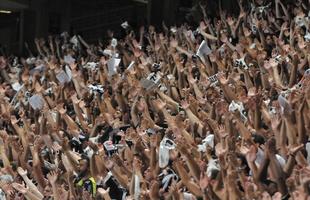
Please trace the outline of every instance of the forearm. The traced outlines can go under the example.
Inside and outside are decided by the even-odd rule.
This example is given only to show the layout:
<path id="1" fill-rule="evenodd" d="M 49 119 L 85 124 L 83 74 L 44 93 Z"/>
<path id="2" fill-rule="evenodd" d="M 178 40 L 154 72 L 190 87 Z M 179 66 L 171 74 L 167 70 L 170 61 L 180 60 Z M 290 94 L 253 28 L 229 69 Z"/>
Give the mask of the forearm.
<path id="1" fill-rule="evenodd" d="M 98 173 L 99 175 L 98 171 L 95 158 L 95 153 L 90 159 L 90 173 L 92 177 L 97 177 Z"/>
<path id="2" fill-rule="evenodd" d="M 183 130 L 180 130 L 182 135 L 186 141 L 188 141 L 189 144 L 194 144 L 195 143 L 194 138 L 189 134 L 191 133 L 188 133 L 185 129 L 181 129 Z"/>
<path id="3" fill-rule="evenodd" d="M 241 133 L 243 139 L 247 140 L 251 139 L 251 134 L 247 127 L 238 119 L 234 119 L 236 120 L 236 126 L 237 130 Z"/>
<path id="4" fill-rule="evenodd" d="M 107 100 L 105 97 L 104 101 L 106 105 L 108 113 L 110 114 L 114 114 L 116 112 L 114 108 L 111 103 L 111 100 L 108 98 Z"/>
<path id="5" fill-rule="evenodd" d="M 268 112 L 267 108 L 264 106 L 262 106 L 260 111 L 261 113 L 262 118 L 265 123 L 266 124 L 270 124 L 271 120 L 271 117 L 269 113 Z"/>
<path id="6" fill-rule="evenodd" d="M 54 182 L 52 185 L 52 188 L 54 200 L 61 200 L 60 194 L 59 194 L 57 186 Z"/>
<path id="7" fill-rule="evenodd" d="M 249 168 L 250 168 L 253 175 L 254 180 L 257 182 L 258 182 L 259 178 L 259 174 L 258 169 L 255 163 L 256 162 L 248 161 L 247 160 L 248 164 Z"/>
<path id="8" fill-rule="evenodd" d="M 274 79 L 277 86 L 281 88 L 283 87 L 281 79 L 279 73 L 277 66 L 272 68 L 273 74 L 272 74 Z"/>
<path id="9" fill-rule="evenodd" d="M 19 157 L 20 166 L 24 169 L 25 169 L 29 170 L 29 166 L 30 167 L 28 163 L 28 156 L 30 151 L 29 148 L 26 148 Z"/>
<path id="10" fill-rule="evenodd" d="M 12 169 L 11 163 L 10 162 L 6 154 L 5 149 L 3 146 L 1 147 L 0 148 L 1 153 L 1 157 L 3 164 L 4 168 L 8 169 Z"/>
<path id="11" fill-rule="evenodd" d="M 25 133 L 23 129 L 18 126 L 18 125 L 14 123 L 14 125 L 12 122 L 12 125 L 14 129 L 18 135 L 21 140 L 23 147 L 26 148 L 28 147 L 26 138 L 25 137 Z"/>
<path id="12" fill-rule="evenodd" d="M 202 99 L 203 97 L 203 95 L 198 86 L 195 82 L 193 85 L 193 90 L 194 88 L 195 95 L 197 99 Z"/>
<path id="13" fill-rule="evenodd" d="M 182 183 L 186 186 L 189 191 L 195 195 L 195 196 L 200 197 L 202 196 L 202 192 L 197 184 L 196 184 L 192 181 L 191 181 L 189 176 L 188 175 L 186 171 L 183 167 L 184 166 L 180 165 L 176 164 L 176 168 L 178 172 L 179 176 L 180 175 Z"/>
<path id="14" fill-rule="evenodd" d="M 69 188 L 69 196 L 72 197 L 68 199 L 75 199 L 76 195 L 76 192 L 75 192 L 73 180 L 72 181 L 70 180 L 67 181 Z"/>
<path id="15" fill-rule="evenodd" d="M 54 41 L 50 40 L 49 44 L 50 50 L 51 48 L 52 55 L 55 55 L 55 51 L 54 47 L 53 42 Z"/>
<path id="16" fill-rule="evenodd" d="M 189 181 L 185 184 L 184 182 L 184 185 L 186 185 L 187 189 L 196 196 L 198 197 L 202 197 L 203 195 L 202 191 L 201 191 L 199 186 L 195 183 L 193 181 Z"/>
<path id="17" fill-rule="evenodd" d="M 85 131 L 86 130 L 88 129 L 88 124 L 84 118 L 80 109 L 79 105 L 75 103 L 73 103 L 74 109 L 75 112 L 78 118 L 79 122 Z"/>
<path id="18" fill-rule="evenodd" d="M 177 109 L 179 106 L 179 104 L 170 97 L 163 93 L 164 92 L 158 91 L 157 90 L 158 95 L 165 101 L 169 104 L 171 105 Z"/>
<path id="19" fill-rule="evenodd" d="M 45 57 L 45 56 L 41 49 L 40 45 L 36 43 L 36 47 L 39 54 L 43 57 Z"/>
<path id="20" fill-rule="evenodd" d="M 44 113 L 44 115 L 48 123 L 52 126 L 56 128 L 57 126 L 56 119 L 55 121 L 52 115 L 49 111 L 48 111 Z"/>
<path id="21" fill-rule="evenodd" d="M 192 57 L 192 54 L 186 50 L 178 46 L 177 45 L 176 50 L 180 53 L 186 54 L 189 58 Z"/>
<path id="22" fill-rule="evenodd" d="M 178 88 L 181 89 L 188 87 L 187 80 L 186 82 L 186 77 L 187 73 L 186 73 L 184 68 L 182 64 L 177 62 L 176 65 L 176 67 L 174 69 L 175 74 L 174 75 L 178 77 Z"/>
<path id="23" fill-rule="evenodd" d="M 131 113 L 130 111 L 131 116 L 131 120 L 134 126 L 134 127 L 138 126 L 139 122 L 138 114 L 137 116 L 135 109 L 136 111 L 136 107 L 135 104 L 134 104 L 131 109 Z"/>
<path id="24" fill-rule="evenodd" d="M 152 146 L 151 148 L 150 155 L 151 153 L 150 160 L 150 167 L 152 172 L 154 172 L 156 168 L 156 147 Z"/>
<path id="25" fill-rule="evenodd" d="M 81 98 L 79 99 L 83 98 L 81 91 L 81 87 L 78 80 L 77 81 L 76 77 L 72 77 L 72 79 L 74 86 L 79 98 Z"/>
<path id="26" fill-rule="evenodd" d="M 296 129 L 293 124 L 290 118 L 290 116 L 287 116 L 284 121 L 285 121 L 286 129 L 286 137 L 287 135 L 289 145 L 293 145 L 296 144 L 297 140 L 297 134 Z"/>
<path id="27" fill-rule="evenodd" d="M 122 175 L 119 170 L 115 169 L 115 168 L 114 166 L 111 170 L 111 171 L 113 175 L 121 186 L 127 189 L 129 189 L 127 183 L 128 183 L 128 179 L 127 177 Z"/>
<path id="28" fill-rule="evenodd" d="M 206 31 L 200 31 L 201 35 L 202 35 L 207 39 L 215 41 L 219 39 L 218 38 L 210 34 L 205 32 Z"/>
<path id="29" fill-rule="evenodd" d="M 295 61 L 292 67 L 291 65 L 291 69 L 289 83 L 288 87 L 290 88 L 293 87 L 293 86 L 296 82 L 297 74 L 297 70 L 298 66 L 296 62 Z"/>
<path id="30" fill-rule="evenodd" d="M 279 3 L 275 3 L 276 14 L 276 18 L 280 18 L 281 17 L 280 14 L 279 7 Z"/>
<path id="31" fill-rule="evenodd" d="M 266 71 L 265 70 L 261 65 L 262 64 L 259 64 L 260 74 L 261 79 L 262 83 L 262 87 L 265 89 L 269 89 L 270 88 L 270 84 L 268 80 L 268 75 Z M 259 60 L 258 63 L 260 62 Z"/>
<path id="32" fill-rule="evenodd" d="M 118 104 L 123 112 L 127 110 L 127 107 L 125 102 L 124 97 L 121 93 L 117 92 L 116 93 L 116 97 L 115 98 Z"/>
<path id="33" fill-rule="evenodd" d="M 257 30 L 259 34 L 260 41 L 263 47 L 266 49 L 267 46 L 266 45 L 265 37 L 263 31 L 261 29 L 260 25 L 257 25 Z"/>
<path id="34" fill-rule="evenodd" d="M 121 173 L 122 171 L 122 174 L 126 174 L 128 178 L 132 176 L 132 171 L 127 167 L 125 165 L 123 161 L 119 155 L 118 154 L 114 154 L 113 157 L 114 162 L 116 163 L 120 170 Z"/>
<path id="35" fill-rule="evenodd" d="M 23 179 L 30 190 L 37 196 L 43 199 L 44 197 L 43 195 L 33 183 L 28 177 L 29 176 L 25 175 L 21 177 L 23 178 Z"/>
<path id="36" fill-rule="evenodd" d="M 46 185 L 43 175 L 43 173 L 42 168 L 40 164 L 34 164 L 33 169 L 34 167 L 34 178 L 40 187 L 40 188 L 44 189 Z"/>
<path id="37" fill-rule="evenodd" d="M 62 56 L 60 52 L 59 44 L 56 43 L 56 51 L 58 58 L 58 59 L 62 58 Z"/>
<path id="38" fill-rule="evenodd" d="M 69 127 L 70 129 L 75 130 L 79 130 L 79 128 L 72 118 L 68 115 L 65 113 L 61 115 L 64 120 Z"/>
<path id="39" fill-rule="evenodd" d="M 224 95 L 229 103 L 233 100 L 236 101 L 237 99 L 236 95 L 227 84 L 221 84 L 221 85 Z"/>
<path id="40" fill-rule="evenodd" d="M 88 49 L 89 49 L 89 46 L 85 40 L 80 36 L 78 36 L 78 38 L 83 45 Z"/>
<path id="41" fill-rule="evenodd" d="M 298 136 L 298 144 L 302 144 L 306 139 L 307 135 L 306 137 L 305 121 L 304 117 L 303 112 L 305 109 L 304 110 L 305 101 L 303 101 L 299 107 L 298 112 L 299 113 L 296 113 L 297 130 Z"/>
<path id="42" fill-rule="evenodd" d="M 190 154 L 187 153 L 183 155 L 186 156 L 187 160 L 186 158 L 186 162 L 190 170 L 190 172 L 197 182 L 199 182 L 200 178 L 200 169 L 197 163 Z"/>
<path id="43" fill-rule="evenodd" d="M 27 192 L 23 195 L 25 196 L 27 200 L 41 200 L 44 198 L 39 197 L 33 193 L 32 192 L 30 189 L 27 189 Z"/>
<path id="44" fill-rule="evenodd" d="M 272 173 L 275 177 L 278 188 L 282 195 L 286 195 L 287 193 L 287 188 L 285 182 L 284 175 L 282 169 L 277 160 L 275 155 L 273 154 L 271 154 L 270 161 L 270 168 Z"/>
<path id="45" fill-rule="evenodd" d="M 260 186 L 267 178 L 268 171 L 268 167 L 270 162 L 269 158 L 265 158 L 257 171 L 257 172 L 258 173 L 254 174 L 254 178 Z M 255 164 L 255 162 L 252 163 Z"/>
<path id="46" fill-rule="evenodd" d="M 289 14 L 286 8 L 282 2 L 279 2 L 279 4 L 280 4 L 283 11 L 285 15 L 286 19 L 290 19 Z"/>
<path id="47" fill-rule="evenodd" d="M 261 116 L 260 105 L 258 104 L 256 104 L 255 109 L 255 115 L 254 113 L 255 117 L 254 122 L 254 127 L 256 130 L 260 130 L 261 124 Z"/>
<path id="48" fill-rule="evenodd" d="M 232 34 L 235 39 L 236 37 L 237 31 L 238 29 L 242 18 L 238 18 L 238 20 L 235 26 L 233 27 L 232 28 Z"/>
<path id="49" fill-rule="evenodd" d="M 237 50 L 236 49 L 236 47 L 231 43 L 227 40 L 228 41 L 224 43 L 233 51 Z"/>
<path id="50" fill-rule="evenodd" d="M 2 77 L 5 81 L 5 82 L 10 83 L 11 83 L 11 80 L 9 76 L 8 75 L 7 71 L 4 69 L 0 69 L 0 73 Z"/>
<path id="51" fill-rule="evenodd" d="M 45 116 L 43 115 L 41 118 L 39 130 L 39 134 L 42 135 L 47 133 L 46 125 L 46 121 L 47 121 Z"/>
<path id="52" fill-rule="evenodd" d="M 203 124 L 201 120 L 195 115 L 193 113 L 190 108 L 185 108 L 184 110 L 189 119 L 192 124 L 197 124 L 201 127 L 203 127 Z"/>
<path id="53" fill-rule="evenodd" d="M 74 157 L 72 152 L 69 150 L 65 150 L 65 154 L 68 160 L 72 167 L 73 167 L 74 171 L 78 171 L 78 166 L 77 168 L 78 163 L 78 159 Z"/>
<path id="54" fill-rule="evenodd" d="M 171 86 L 171 94 L 172 98 L 176 101 L 180 101 L 180 97 L 177 89 L 176 86 Z"/>
<path id="55" fill-rule="evenodd" d="M 247 89 L 248 90 L 254 86 L 252 82 L 248 71 L 245 71 L 244 73 L 245 85 Z"/>
<path id="56" fill-rule="evenodd" d="M 111 198 L 109 194 L 110 193 L 107 193 L 102 196 L 104 199 L 105 200 L 111 200 Z"/>
<path id="57" fill-rule="evenodd" d="M 285 173 L 285 177 L 288 177 L 292 174 L 294 166 L 296 162 L 295 161 L 294 155 L 292 155 L 290 154 L 286 163 L 284 167 L 283 172 Z"/>

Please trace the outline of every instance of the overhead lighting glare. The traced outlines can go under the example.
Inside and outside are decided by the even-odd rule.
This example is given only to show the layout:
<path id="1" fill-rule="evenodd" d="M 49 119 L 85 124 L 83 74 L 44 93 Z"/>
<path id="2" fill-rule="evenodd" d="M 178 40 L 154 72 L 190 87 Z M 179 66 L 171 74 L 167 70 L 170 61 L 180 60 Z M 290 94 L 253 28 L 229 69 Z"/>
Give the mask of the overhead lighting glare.
<path id="1" fill-rule="evenodd" d="M 11 12 L 13 11 L 5 10 L 0 10 L 0 13 L 9 14 L 13 13 Z"/>

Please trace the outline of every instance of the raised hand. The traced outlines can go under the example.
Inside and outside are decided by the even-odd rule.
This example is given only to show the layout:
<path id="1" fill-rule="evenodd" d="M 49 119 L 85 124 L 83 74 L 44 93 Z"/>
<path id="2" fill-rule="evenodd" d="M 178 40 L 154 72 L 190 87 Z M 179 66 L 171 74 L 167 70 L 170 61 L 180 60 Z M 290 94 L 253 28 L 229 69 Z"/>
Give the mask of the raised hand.
<path id="1" fill-rule="evenodd" d="M 226 35 L 225 34 L 221 34 L 221 35 L 220 39 L 222 43 L 224 43 L 228 42 L 228 39 Z"/>
<path id="2" fill-rule="evenodd" d="M 141 50 L 137 48 L 135 48 L 134 51 L 134 56 L 137 58 L 141 56 L 142 54 Z"/>
<path id="3" fill-rule="evenodd" d="M 299 144 L 301 145 L 293 146 L 289 147 L 289 154 L 292 155 L 296 155 L 296 153 L 302 149 L 303 149 L 304 145 L 303 144 Z"/>
<path id="4" fill-rule="evenodd" d="M 208 186 L 210 182 L 210 181 L 207 175 L 203 174 L 200 175 L 199 185 L 202 190 L 205 190 Z"/>
<path id="5" fill-rule="evenodd" d="M 71 96 L 71 99 L 74 104 L 79 104 L 80 100 L 77 98 L 77 94 L 75 94 Z"/>
<path id="6" fill-rule="evenodd" d="M 157 108 L 161 110 L 165 108 L 166 107 L 166 103 L 164 102 L 160 99 L 155 99 L 157 100 L 153 100 L 153 102 L 157 107 Z"/>
<path id="7" fill-rule="evenodd" d="M 228 17 L 227 20 L 227 22 L 229 26 L 233 26 L 235 22 L 234 21 L 232 17 Z"/>
<path id="8" fill-rule="evenodd" d="M 11 123 L 14 125 L 18 123 L 19 121 L 19 119 L 18 121 L 14 115 L 12 115 L 11 118 Z"/>
<path id="9" fill-rule="evenodd" d="M 173 48 L 176 48 L 178 45 L 178 43 L 176 39 L 172 39 L 170 42 L 170 46 Z"/>
<path id="10" fill-rule="evenodd" d="M 273 58 L 272 57 L 269 61 L 270 66 L 273 67 L 273 68 L 278 66 L 278 62 Z"/>
<path id="11" fill-rule="evenodd" d="M 66 113 L 66 109 L 65 109 L 62 107 L 58 109 L 58 112 L 62 115 L 64 115 Z"/>
<path id="12" fill-rule="evenodd" d="M 6 59 L 2 56 L 0 56 L 0 69 L 5 69 L 7 65 L 7 63 Z"/>
<path id="13" fill-rule="evenodd" d="M 220 83 L 224 85 L 227 84 L 228 84 L 229 80 L 225 78 L 224 74 L 223 73 L 219 73 L 217 77 Z"/>
<path id="14" fill-rule="evenodd" d="M 185 109 L 189 108 L 190 104 L 185 100 L 183 100 L 182 102 L 181 100 L 181 105 L 183 109 Z"/>
<path id="15" fill-rule="evenodd" d="M 109 195 L 110 190 L 109 186 L 106 190 L 102 188 L 98 188 L 98 192 L 100 196 L 105 197 L 108 195 Z"/>
<path id="16" fill-rule="evenodd" d="M 243 18 L 246 14 L 247 13 L 243 10 L 241 10 L 239 16 L 238 17 L 239 19 Z"/>
<path id="17" fill-rule="evenodd" d="M 52 171 L 47 175 L 48 181 L 49 179 L 50 184 L 54 185 L 56 182 L 58 178 L 58 173 L 56 171 Z"/>
<path id="18" fill-rule="evenodd" d="M 27 188 L 22 185 L 18 183 L 12 183 L 12 187 L 19 192 L 23 194 L 26 194 L 28 190 Z"/>
<path id="19" fill-rule="evenodd" d="M 110 159 L 106 157 L 105 162 L 105 167 L 110 170 L 114 167 L 114 162 Z"/>
<path id="20" fill-rule="evenodd" d="M 52 146 L 52 148 L 55 152 L 59 152 L 62 148 L 57 142 L 54 142 Z"/>
<path id="21" fill-rule="evenodd" d="M 256 147 L 252 145 L 249 150 L 246 154 L 246 158 L 248 162 L 254 162 L 256 159 Z"/>
<path id="22" fill-rule="evenodd" d="M 23 169 L 20 167 L 18 167 L 17 170 L 18 174 L 23 177 L 23 176 L 27 176 L 27 171 Z"/>
<path id="23" fill-rule="evenodd" d="M 219 135 L 221 138 L 226 138 L 224 137 L 228 136 L 228 132 L 225 130 L 225 126 L 223 125 L 219 125 L 218 127 L 218 131 Z"/>

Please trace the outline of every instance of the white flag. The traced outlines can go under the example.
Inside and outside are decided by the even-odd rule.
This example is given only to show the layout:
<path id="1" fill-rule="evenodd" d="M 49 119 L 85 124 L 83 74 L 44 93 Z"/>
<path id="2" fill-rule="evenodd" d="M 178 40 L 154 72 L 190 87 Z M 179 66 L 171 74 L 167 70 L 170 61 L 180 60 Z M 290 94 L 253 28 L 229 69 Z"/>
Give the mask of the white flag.
<path id="1" fill-rule="evenodd" d="M 112 76 L 117 73 L 117 67 L 119 66 L 121 59 L 116 58 L 113 58 L 109 59 L 107 63 L 108 67 L 108 75 L 111 76 Z"/>
<path id="2" fill-rule="evenodd" d="M 40 110 L 42 109 L 44 105 L 44 101 L 42 97 L 39 95 L 33 95 L 29 100 L 29 102 L 31 106 L 34 110 Z"/>
<path id="3" fill-rule="evenodd" d="M 196 54 L 202 59 L 204 59 L 204 56 L 207 55 L 211 54 L 212 52 L 210 48 L 205 41 L 206 40 L 203 40 L 198 49 Z"/>

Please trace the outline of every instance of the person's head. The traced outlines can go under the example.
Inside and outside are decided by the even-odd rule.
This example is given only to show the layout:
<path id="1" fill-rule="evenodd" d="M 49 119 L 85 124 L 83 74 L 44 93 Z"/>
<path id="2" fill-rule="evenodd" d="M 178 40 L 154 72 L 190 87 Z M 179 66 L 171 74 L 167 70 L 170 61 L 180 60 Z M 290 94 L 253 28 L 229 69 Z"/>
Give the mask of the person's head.
<path id="1" fill-rule="evenodd" d="M 274 182 L 269 180 L 267 184 L 267 190 L 270 195 L 271 195 L 275 194 L 278 190 L 277 189 L 277 183 Z"/>
<path id="2" fill-rule="evenodd" d="M 78 169 L 80 173 L 86 172 L 88 170 L 89 164 L 89 158 L 85 155 L 82 154 L 82 156 L 80 160 L 79 159 Z"/>
<path id="3" fill-rule="evenodd" d="M 256 133 L 255 132 L 252 136 L 252 139 L 254 143 L 258 146 L 266 144 L 265 143 L 265 138 L 262 136 Z"/>
<path id="4" fill-rule="evenodd" d="M 117 118 L 120 119 L 122 118 L 123 114 L 121 110 L 119 108 L 113 115 L 113 116 L 116 120 Z"/>
<path id="5" fill-rule="evenodd" d="M 273 40 L 272 35 L 268 34 L 266 37 L 266 42 L 268 45 L 272 45 L 273 44 Z"/>
<path id="6" fill-rule="evenodd" d="M 310 180 L 308 180 L 304 182 L 303 185 L 303 189 L 306 194 L 306 195 L 310 196 Z"/>
<path id="7" fill-rule="evenodd" d="M 52 188 L 51 189 L 50 185 L 46 185 L 46 187 L 45 187 L 43 192 L 44 196 L 49 197 L 51 197 L 53 195 Z"/>

